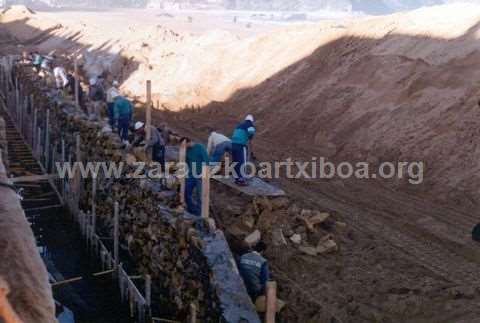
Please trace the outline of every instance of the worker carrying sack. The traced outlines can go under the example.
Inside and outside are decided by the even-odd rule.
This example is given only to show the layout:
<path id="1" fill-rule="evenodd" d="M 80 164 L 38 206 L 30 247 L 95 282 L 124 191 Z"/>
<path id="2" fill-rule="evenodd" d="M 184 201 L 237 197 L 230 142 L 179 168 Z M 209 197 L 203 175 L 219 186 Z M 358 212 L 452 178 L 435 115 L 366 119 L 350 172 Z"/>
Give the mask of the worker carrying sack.
<path id="1" fill-rule="evenodd" d="M 472 239 L 475 241 L 480 242 L 480 224 L 478 224 L 473 228 L 472 233 Z"/>

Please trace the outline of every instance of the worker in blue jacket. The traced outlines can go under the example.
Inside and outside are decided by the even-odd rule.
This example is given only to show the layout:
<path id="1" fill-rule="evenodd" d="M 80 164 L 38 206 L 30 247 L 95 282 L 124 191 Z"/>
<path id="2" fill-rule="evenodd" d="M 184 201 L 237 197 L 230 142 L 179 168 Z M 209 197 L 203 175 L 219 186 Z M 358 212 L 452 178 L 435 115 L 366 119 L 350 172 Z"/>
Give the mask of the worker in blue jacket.
<path id="1" fill-rule="evenodd" d="M 239 271 L 243 279 L 248 292 L 254 302 L 260 296 L 265 294 L 266 285 L 270 278 L 269 268 L 267 260 L 261 254 L 265 249 L 265 244 L 261 241 L 255 248 L 248 251 L 248 252 L 241 256 L 239 263 Z"/>
<path id="2" fill-rule="evenodd" d="M 242 123 L 237 126 L 233 133 L 232 138 L 232 154 L 233 162 L 236 163 L 235 166 L 236 177 L 235 182 L 237 185 L 244 186 L 248 185 L 243 175 L 245 167 L 244 165 L 248 162 L 248 144 L 253 138 L 256 132 L 256 129 L 254 123 L 254 118 L 252 115 L 248 115 Z"/>
<path id="3" fill-rule="evenodd" d="M 194 143 L 190 138 L 184 137 L 180 139 L 181 144 L 186 144 L 186 157 L 185 161 L 188 169 L 188 174 L 185 181 L 185 202 L 187 206 L 187 211 L 194 215 L 200 216 L 202 207 L 201 194 L 202 196 L 202 176 L 203 166 L 208 165 L 209 163 L 209 157 L 206 149 L 202 144 Z M 193 198 L 194 194 L 196 198 Z"/>
<path id="4" fill-rule="evenodd" d="M 131 102 L 126 98 L 118 94 L 114 99 L 114 105 L 113 109 L 114 119 L 114 123 L 118 128 L 120 137 L 123 143 L 127 146 L 129 145 L 128 136 L 129 132 L 129 128 L 132 117 L 133 111 L 133 107 Z"/>

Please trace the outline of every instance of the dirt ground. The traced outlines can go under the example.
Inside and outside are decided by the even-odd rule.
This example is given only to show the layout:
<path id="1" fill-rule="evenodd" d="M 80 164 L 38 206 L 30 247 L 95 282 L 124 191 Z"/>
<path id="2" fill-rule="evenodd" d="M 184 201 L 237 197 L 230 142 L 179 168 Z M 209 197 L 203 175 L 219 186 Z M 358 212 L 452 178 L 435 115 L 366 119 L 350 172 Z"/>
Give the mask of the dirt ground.
<path id="1" fill-rule="evenodd" d="M 336 253 L 312 257 L 304 254 L 292 243 L 280 246 L 268 245 L 267 256 L 280 289 L 279 296 L 289 304 L 279 318 L 281 322 L 380 322 L 477 323 L 480 310 L 479 246 L 470 240 L 471 229 L 478 221 L 479 150 L 478 61 L 479 57 L 478 26 L 480 19 L 477 5 L 452 5 L 383 17 L 289 27 L 271 31 L 263 30 L 245 34 L 234 28 L 213 32 L 210 28 L 192 36 L 188 28 L 179 24 L 142 27 L 140 20 L 125 24 L 125 14 L 94 13 L 36 14 L 27 22 L 18 22 L 18 13 L 2 18 L 3 26 L 30 48 L 34 46 L 43 50 L 58 48 L 67 53 L 84 50 L 84 68 L 87 74 L 106 71 L 122 80 L 122 89 L 133 95 L 143 96 L 145 79 L 161 85 L 154 97 L 164 108 L 154 113 L 155 123 L 165 122 L 177 132 L 205 142 L 211 128 L 229 135 L 236 123 L 248 113 L 255 114 L 259 131 L 252 147 L 258 161 L 279 161 L 291 157 L 298 160 L 309 160 L 313 157 L 327 157 L 334 161 L 369 161 L 373 167 L 384 161 L 424 161 L 426 166 L 425 179 L 421 185 L 412 185 L 403 180 L 316 180 L 280 178 L 276 181 L 300 207 L 330 212 L 334 220 L 346 223 L 346 228 L 323 226 L 308 235 L 298 218 L 289 214 L 278 215 L 274 224 L 313 240 L 330 233 L 340 248 Z M 230 235 L 241 219 L 250 200 L 222 187 L 214 186 L 213 200 L 216 217 Z M 38 32 L 59 22 L 63 25 L 58 30 L 44 34 Z M 266 225 L 260 229 L 267 237 L 272 226 Z M 145 14 L 145 22 L 155 19 Z"/>

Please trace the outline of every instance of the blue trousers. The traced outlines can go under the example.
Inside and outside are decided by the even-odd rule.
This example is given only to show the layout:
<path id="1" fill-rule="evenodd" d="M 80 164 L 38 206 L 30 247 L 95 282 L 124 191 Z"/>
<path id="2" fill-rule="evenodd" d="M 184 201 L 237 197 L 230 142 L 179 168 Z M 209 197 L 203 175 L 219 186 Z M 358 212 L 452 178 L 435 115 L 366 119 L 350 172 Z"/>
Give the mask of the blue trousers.
<path id="1" fill-rule="evenodd" d="M 157 144 L 152 147 L 152 159 L 155 163 L 156 162 L 160 163 L 162 171 L 163 170 L 164 172 L 165 168 L 165 162 L 166 164 L 165 157 L 165 146 L 159 145 L 161 144 Z"/>
<path id="2" fill-rule="evenodd" d="M 217 163 L 221 161 L 226 151 L 227 152 L 231 152 L 232 150 L 232 145 L 231 141 L 226 141 L 216 146 L 212 154 L 211 159 L 210 159 L 212 163 Z"/>
<path id="3" fill-rule="evenodd" d="M 124 140 L 128 140 L 128 133 L 130 122 L 130 118 L 128 117 L 122 117 L 118 119 L 118 123 L 119 133 L 121 140 L 126 141 Z"/>
<path id="4" fill-rule="evenodd" d="M 107 103 L 107 114 L 109 119 L 109 123 L 112 128 L 114 124 L 114 113 L 113 109 L 114 107 L 114 103 Z"/>
<path id="5" fill-rule="evenodd" d="M 247 161 L 247 146 L 233 143 L 232 146 L 232 154 L 233 162 L 236 163 L 235 168 L 234 168 L 237 175 L 236 179 L 240 179 L 241 180 L 243 179 L 242 170 L 244 166 L 244 165 Z"/>
<path id="6" fill-rule="evenodd" d="M 202 182 L 201 178 L 187 177 L 185 185 L 185 201 L 187 205 L 187 211 L 192 214 L 197 216 L 201 216 L 201 210 L 202 206 L 201 202 L 202 186 Z M 194 201 L 193 196 L 195 190 L 196 196 Z"/>

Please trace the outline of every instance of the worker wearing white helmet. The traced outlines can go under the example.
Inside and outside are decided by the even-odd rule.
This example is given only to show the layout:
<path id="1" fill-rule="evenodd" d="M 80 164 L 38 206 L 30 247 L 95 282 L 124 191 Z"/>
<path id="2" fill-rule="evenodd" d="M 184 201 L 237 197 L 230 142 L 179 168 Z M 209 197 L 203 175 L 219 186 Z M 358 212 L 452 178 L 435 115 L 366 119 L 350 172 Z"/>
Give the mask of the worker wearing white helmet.
<path id="1" fill-rule="evenodd" d="M 120 91 L 118 87 L 119 85 L 118 81 L 114 80 L 111 87 L 107 90 L 106 98 L 107 106 L 107 112 L 109 120 L 109 124 L 113 127 L 113 121 L 114 123 L 113 115 L 114 99 L 120 95 Z"/>
<path id="2" fill-rule="evenodd" d="M 249 114 L 242 123 L 237 126 L 234 131 L 232 137 L 232 157 L 235 164 L 235 168 L 236 176 L 235 183 L 242 186 L 249 185 L 246 181 L 244 176 L 245 170 L 245 165 L 248 160 L 248 146 L 250 142 L 253 138 L 256 132 L 254 121 L 255 122 L 253 115 Z"/>

